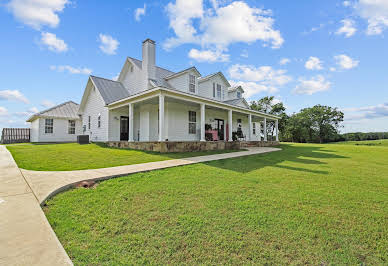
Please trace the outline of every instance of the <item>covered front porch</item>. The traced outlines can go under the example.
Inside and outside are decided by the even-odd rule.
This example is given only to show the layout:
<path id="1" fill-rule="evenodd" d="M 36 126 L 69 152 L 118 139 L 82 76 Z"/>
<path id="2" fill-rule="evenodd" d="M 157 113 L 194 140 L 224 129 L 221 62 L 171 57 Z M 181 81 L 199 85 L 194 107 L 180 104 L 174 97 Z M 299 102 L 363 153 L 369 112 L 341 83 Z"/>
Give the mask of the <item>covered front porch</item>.
<path id="1" fill-rule="evenodd" d="M 244 108 L 204 99 L 195 99 L 189 96 L 168 92 L 158 91 L 158 92 L 117 105 L 109 106 L 109 145 L 120 147 L 127 147 L 145 150 L 164 151 L 180 151 L 226 149 L 236 149 L 241 147 L 240 143 L 252 142 L 258 146 L 265 146 L 277 144 L 278 140 L 278 122 L 277 118 Z M 266 133 L 268 123 L 274 124 L 275 140 L 267 143 L 268 138 Z"/>

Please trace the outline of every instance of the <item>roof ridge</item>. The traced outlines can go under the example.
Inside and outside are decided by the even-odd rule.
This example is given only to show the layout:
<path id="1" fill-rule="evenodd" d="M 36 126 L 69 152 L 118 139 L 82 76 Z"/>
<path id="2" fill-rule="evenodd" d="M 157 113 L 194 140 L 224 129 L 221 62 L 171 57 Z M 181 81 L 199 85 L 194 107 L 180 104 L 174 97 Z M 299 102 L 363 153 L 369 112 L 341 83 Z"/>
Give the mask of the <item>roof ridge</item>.
<path id="1" fill-rule="evenodd" d="M 120 81 L 117 81 L 110 79 L 105 78 L 92 75 L 89 76 L 92 77 L 106 80 L 114 82 L 121 83 Z"/>
<path id="2" fill-rule="evenodd" d="M 170 70 L 166 68 L 155 65 L 155 67 L 168 71 L 173 73 L 177 73 L 179 72 L 175 72 Z M 143 61 L 139 59 L 133 57 L 127 56 L 127 58 L 133 59 L 138 61 L 141 62 Z"/>
<path id="3" fill-rule="evenodd" d="M 76 103 L 71 100 L 65 102 L 52 107 L 45 110 L 43 110 L 33 115 L 37 115 L 42 114 L 46 112 L 50 111 L 57 108 L 69 103 L 73 103 L 77 105 L 80 105 Z"/>

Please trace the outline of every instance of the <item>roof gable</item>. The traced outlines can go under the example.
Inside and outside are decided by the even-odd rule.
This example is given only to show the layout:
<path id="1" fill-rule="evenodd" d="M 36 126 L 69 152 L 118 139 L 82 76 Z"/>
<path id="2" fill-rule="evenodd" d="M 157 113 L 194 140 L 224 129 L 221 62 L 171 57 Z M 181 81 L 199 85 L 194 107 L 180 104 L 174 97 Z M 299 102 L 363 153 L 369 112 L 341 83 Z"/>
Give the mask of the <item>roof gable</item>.
<path id="1" fill-rule="evenodd" d="M 76 103 L 72 101 L 68 101 L 66 102 L 48 109 L 44 110 L 33 115 L 27 120 L 27 122 L 31 122 L 37 118 L 42 117 L 64 118 L 73 119 L 79 119 L 78 113 L 79 105 Z"/>
<path id="2" fill-rule="evenodd" d="M 105 104 L 109 104 L 116 101 L 130 96 L 130 94 L 126 88 L 125 88 L 121 82 L 111 80 L 94 76 L 90 76 L 90 79 L 95 87 L 99 92 L 105 103 Z"/>
<path id="3" fill-rule="evenodd" d="M 231 87 L 230 83 L 229 82 L 223 74 L 222 72 L 219 72 L 215 73 L 208 75 L 204 77 L 199 78 L 198 81 L 200 83 L 210 79 L 216 76 L 218 76 L 224 81 L 227 86 L 227 87 Z"/>

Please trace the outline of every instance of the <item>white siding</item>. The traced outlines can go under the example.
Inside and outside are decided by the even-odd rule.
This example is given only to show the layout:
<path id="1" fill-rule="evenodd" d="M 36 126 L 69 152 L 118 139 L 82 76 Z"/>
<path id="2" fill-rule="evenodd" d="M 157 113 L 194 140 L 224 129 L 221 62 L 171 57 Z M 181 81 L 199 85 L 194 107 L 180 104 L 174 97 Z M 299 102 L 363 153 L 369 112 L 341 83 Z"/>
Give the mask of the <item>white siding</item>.
<path id="1" fill-rule="evenodd" d="M 77 136 L 81 134 L 81 121 L 76 119 L 76 129 L 75 134 L 68 134 L 68 123 L 69 119 L 61 118 L 53 118 L 53 133 L 45 133 L 45 118 L 39 118 L 32 123 L 34 123 L 33 127 L 37 127 L 35 121 L 38 121 L 38 139 L 34 135 L 34 140 L 30 140 L 33 142 L 76 142 Z"/>
<path id="2" fill-rule="evenodd" d="M 190 106 L 184 103 L 166 102 L 165 111 L 165 122 L 167 126 L 166 129 L 167 133 L 166 137 L 170 141 L 196 141 L 200 140 L 200 108 L 195 106 Z M 189 111 L 196 111 L 196 134 L 189 134 Z"/>
<path id="3" fill-rule="evenodd" d="M 30 125 L 30 141 L 33 142 L 38 142 L 39 140 L 39 118 L 34 120 L 33 120 Z"/>
<path id="4" fill-rule="evenodd" d="M 193 93 L 189 91 L 189 75 L 194 75 L 196 78 L 196 84 L 195 88 L 196 90 L 194 94 L 198 94 L 198 77 L 195 71 L 192 70 L 188 72 L 171 79 L 168 80 L 169 84 L 176 89 L 187 93 Z"/>
<path id="5" fill-rule="evenodd" d="M 221 75 L 217 75 L 205 81 L 199 83 L 199 90 L 198 94 L 201 96 L 212 99 L 222 101 L 229 100 L 228 96 L 227 85 L 224 80 L 219 76 Z M 220 100 L 217 96 L 217 91 L 215 97 L 213 97 L 213 83 L 222 85 L 221 86 L 222 91 L 221 94 L 221 98 Z"/>
<path id="6" fill-rule="evenodd" d="M 86 126 L 86 130 L 83 134 L 89 135 L 90 141 L 99 142 L 103 142 L 108 141 L 108 131 L 109 119 L 108 110 L 105 106 L 105 104 L 98 90 L 93 87 L 90 91 L 89 95 L 88 95 L 84 110 L 82 116 L 83 119 L 82 124 Z M 101 126 L 102 127 L 98 128 L 98 117 L 99 113 L 101 116 Z M 91 118 L 91 129 L 88 128 L 88 119 L 89 115 Z"/>
<path id="7" fill-rule="evenodd" d="M 124 77 L 122 80 L 122 82 L 125 88 L 132 94 L 137 93 L 144 90 L 144 86 L 142 70 L 135 66 L 134 66 L 130 63 L 128 63 L 128 68 Z M 132 71 L 131 73 L 131 67 L 133 67 Z"/>

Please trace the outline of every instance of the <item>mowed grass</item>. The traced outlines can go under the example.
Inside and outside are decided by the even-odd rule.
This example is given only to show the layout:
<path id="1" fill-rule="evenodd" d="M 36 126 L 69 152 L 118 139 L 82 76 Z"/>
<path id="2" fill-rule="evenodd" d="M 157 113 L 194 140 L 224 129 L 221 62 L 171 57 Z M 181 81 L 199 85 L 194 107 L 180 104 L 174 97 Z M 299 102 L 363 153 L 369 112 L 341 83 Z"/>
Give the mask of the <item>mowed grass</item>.
<path id="1" fill-rule="evenodd" d="M 24 169 L 42 171 L 65 171 L 76 170 L 93 169 L 127 165 L 166 160 L 188 157 L 230 152 L 230 150 L 225 150 L 198 152 L 172 153 L 164 153 L 148 152 L 136 150 L 126 149 L 110 148 L 103 144 L 96 144 L 80 145 L 76 143 L 69 143 L 65 144 L 28 144 L 6 145 L 19 167 Z"/>
<path id="2" fill-rule="evenodd" d="M 360 141 L 353 141 L 339 142 L 338 144 L 354 145 L 358 145 L 375 146 L 387 146 L 388 148 L 388 139 L 381 139 L 383 140 L 378 140 Z"/>
<path id="3" fill-rule="evenodd" d="M 320 265 L 335 264 L 339 265 L 348 264 L 386 265 L 388 261 L 388 148 L 346 145 L 282 144 L 283 151 L 141 173 L 102 182 L 94 189 L 75 189 L 59 194 L 49 201 L 44 209 L 50 223 L 75 265 L 172 264 L 305 264 Z"/>

